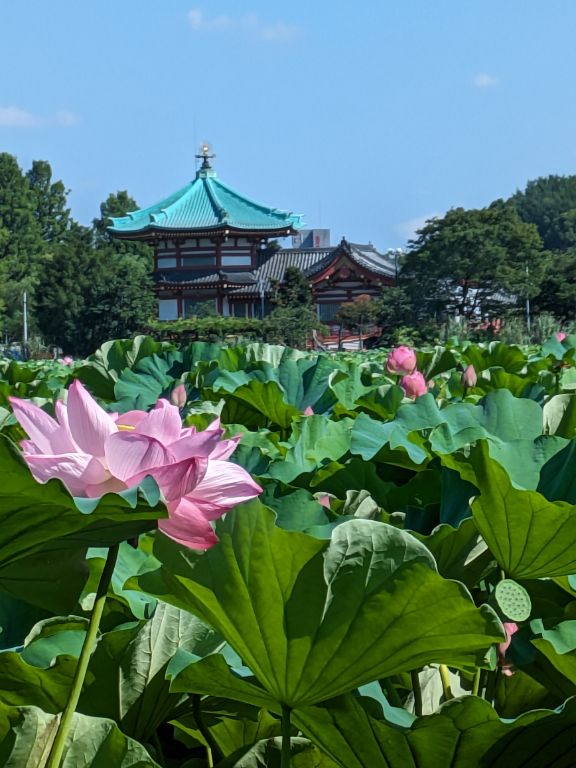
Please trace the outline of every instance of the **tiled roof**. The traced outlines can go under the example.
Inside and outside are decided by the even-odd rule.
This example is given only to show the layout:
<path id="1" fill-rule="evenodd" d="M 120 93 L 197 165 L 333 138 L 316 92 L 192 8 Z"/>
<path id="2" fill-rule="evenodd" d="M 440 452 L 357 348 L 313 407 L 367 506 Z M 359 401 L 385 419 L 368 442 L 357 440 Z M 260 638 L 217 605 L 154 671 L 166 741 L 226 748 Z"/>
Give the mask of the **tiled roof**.
<path id="1" fill-rule="evenodd" d="M 298 267 L 308 278 L 326 268 L 343 252 L 354 262 L 373 273 L 391 278 L 395 275 L 394 264 L 371 245 L 351 244 L 344 240 L 338 246 L 326 248 L 302 249 L 280 249 L 271 256 L 262 251 L 260 255 L 261 262 L 255 271 L 238 272 L 230 271 L 208 271 L 203 274 L 189 270 L 178 270 L 160 271 L 155 274 L 157 287 L 176 284 L 189 287 L 196 286 L 200 287 L 224 283 L 239 286 L 230 294 L 239 297 L 258 296 L 262 290 L 266 293 L 270 292 L 273 282 L 283 280 L 287 268 L 291 266 Z"/>
<path id="2" fill-rule="evenodd" d="M 270 290 L 272 281 L 282 281 L 287 267 L 296 266 L 309 278 L 328 266 L 343 250 L 350 256 L 351 260 L 360 266 L 377 274 L 393 278 L 395 274 L 394 264 L 386 257 L 378 252 L 371 244 L 365 245 L 351 244 L 344 240 L 338 246 L 327 248 L 303 249 L 281 249 L 261 264 L 256 271 L 256 286 L 239 289 L 233 292 L 234 295 L 257 295 L 262 288 L 266 293 Z"/>
<path id="3" fill-rule="evenodd" d="M 268 232 L 273 231 L 292 230 L 302 225 L 301 216 L 261 205 L 239 194 L 219 180 L 211 167 L 206 167 L 198 171 L 193 181 L 169 197 L 149 207 L 132 212 L 123 217 L 111 218 L 112 225 L 107 229 L 113 234 L 128 236 L 135 233 L 154 232 L 160 233 L 216 230 L 227 228 L 234 230 L 257 231 Z"/>
<path id="4" fill-rule="evenodd" d="M 257 279 L 254 272 L 231 272 L 219 271 L 198 275 L 198 271 L 171 270 L 166 272 L 156 272 L 155 277 L 156 287 L 174 285 L 191 287 L 195 286 L 202 287 L 217 285 L 223 283 L 230 285 L 239 286 L 250 285 L 255 283 Z"/>

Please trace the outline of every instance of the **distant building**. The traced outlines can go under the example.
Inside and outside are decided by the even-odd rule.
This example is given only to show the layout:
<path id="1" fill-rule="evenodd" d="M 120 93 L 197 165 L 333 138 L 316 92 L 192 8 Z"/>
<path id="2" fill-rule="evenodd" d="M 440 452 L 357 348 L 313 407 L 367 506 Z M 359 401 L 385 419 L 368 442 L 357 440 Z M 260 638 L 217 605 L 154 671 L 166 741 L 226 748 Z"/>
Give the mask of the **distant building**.
<path id="1" fill-rule="evenodd" d="M 337 247 L 330 246 L 330 231 L 325 229 L 302 230 L 301 216 L 261 205 L 237 193 L 218 179 L 210 163 L 209 147 L 204 144 L 200 157 L 202 164 L 193 181 L 176 193 L 154 205 L 111 220 L 109 234 L 120 239 L 145 241 L 153 246 L 155 255 L 155 290 L 158 296 L 160 321 L 195 316 L 200 304 L 210 303 L 220 315 L 242 317 L 259 317 L 267 306 L 274 282 L 282 280 L 287 266 L 297 266 L 310 281 L 320 320 L 328 322 L 334 318 L 342 302 L 350 301 L 360 294 L 378 295 L 383 285 L 393 285 L 395 281 L 394 263 L 371 245 L 354 245 L 343 239 Z M 291 236 L 298 247 L 275 250 L 266 247 L 270 240 Z"/>

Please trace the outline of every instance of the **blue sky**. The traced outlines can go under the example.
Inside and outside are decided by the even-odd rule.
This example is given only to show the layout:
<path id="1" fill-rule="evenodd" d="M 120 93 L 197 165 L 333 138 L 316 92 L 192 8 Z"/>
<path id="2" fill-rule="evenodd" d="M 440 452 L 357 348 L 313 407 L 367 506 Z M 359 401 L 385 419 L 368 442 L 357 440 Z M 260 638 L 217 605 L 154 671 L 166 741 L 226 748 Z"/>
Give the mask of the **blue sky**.
<path id="1" fill-rule="evenodd" d="M 5 0 L 0 11 L 0 150 L 14 154 L 25 170 L 35 158 L 48 160 L 69 189 L 73 216 L 88 224 L 110 192 L 125 189 L 144 207 L 185 185 L 194 175 L 194 156 L 201 141 L 212 142 L 217 173 L 230 186 L 262 203 L 304 214 L 307 225 L 331 228 L 333 243 L 343 235 L 355 242 L 372 241 L 378 248 L 403 247 L 416 225 L 455 206 L 481 207 L 520 188 L 539 175 L 576 173 L 576 45 L 576 4 L 570 0 L 434 0 L 359 0 L 355 2 L 298 0 L 280 4 L 263 1 L 167 0 L 163 3 L 61 0 Z"/>

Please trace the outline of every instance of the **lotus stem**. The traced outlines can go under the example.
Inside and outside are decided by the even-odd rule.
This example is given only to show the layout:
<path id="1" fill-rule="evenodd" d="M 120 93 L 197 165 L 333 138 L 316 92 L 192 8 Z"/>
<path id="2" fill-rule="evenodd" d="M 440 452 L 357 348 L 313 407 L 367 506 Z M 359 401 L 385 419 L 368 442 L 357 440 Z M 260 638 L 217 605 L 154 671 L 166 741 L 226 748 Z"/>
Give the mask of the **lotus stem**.
<path id="1" fill-rule="evenodd" d="M 414 699 L 414 711 L 416 716 L 420 718 L 423 714 L 423 710 L 422 693 L 419 679 L 419 675 L 418 670 L 412 670 L 410 674 L 413 693 Z"/>
<path id="2" fill-rule="evenodd" d="M 206 751 L 208 768 L 213 768 L 214 764 L 213 753 L 219 754 L 219 750 L 208 727 L 206 725 L 203 719 L 201 707 L 201 696 L 198 694 L 192 694 L 192 706 L 194 718 L 197 726 L 206 743 Z"/>
<path id="3" fill-rule="evenodd" d="M 479 695 L 481 675 L 481 669 L 477 668 L 474 675 L 472 691 L 472 696 L 477 696 Z"/>
<path id="4" fill-rule="evenodd" d="M 440 664 L 439 669 L 445 701 L 449 700 L 453 698 L 453 695 L 451 689 L 450 679 L 448 667 L 446 665 Z"/>
<path id="5" fill-rule="evenodd" d="M 403 707 L 403 703 L 399 695 L 390 678 L 385 678 L 380 680 L 381 687 L 383 686 L 386 696 L 390 704 L 397 707 L 401 708 Z"/>
<path id="6" fill-rule="evenodd" d="M 95 602 L 92 611 L 69 695 L 66 706 L 62 714 L 45 768 L 60 768 L 66 742 L 82 690 L 90 659 L 96 645 L 101 620 L 108 590 L 112 577 L 118 555 L 119 545 L 117 544 L 109 548 L 105 564 L 98 585 Z"/>
<path id="7" fill-rule="evenodd" d="M 289 707 L 285 705 L 282 705 L 282 716 L 281 720 L 282 724 L 281 764 L 281 768 L 290 768 L 291 760 L 291 711 Z"/>

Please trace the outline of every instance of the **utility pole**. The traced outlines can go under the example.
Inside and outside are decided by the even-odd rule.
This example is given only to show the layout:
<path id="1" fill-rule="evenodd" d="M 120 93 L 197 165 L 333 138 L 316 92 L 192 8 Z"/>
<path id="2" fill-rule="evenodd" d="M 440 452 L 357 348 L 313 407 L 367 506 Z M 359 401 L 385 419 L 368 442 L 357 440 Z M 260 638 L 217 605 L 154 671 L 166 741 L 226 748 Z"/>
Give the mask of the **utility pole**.
<path id="1" fill-rule="evenodd" d="M 28 328 L 27 305 L 27 291 L 24 291 L 23 296 L 23 345 L 27 345 L 28 341 Z"/>

